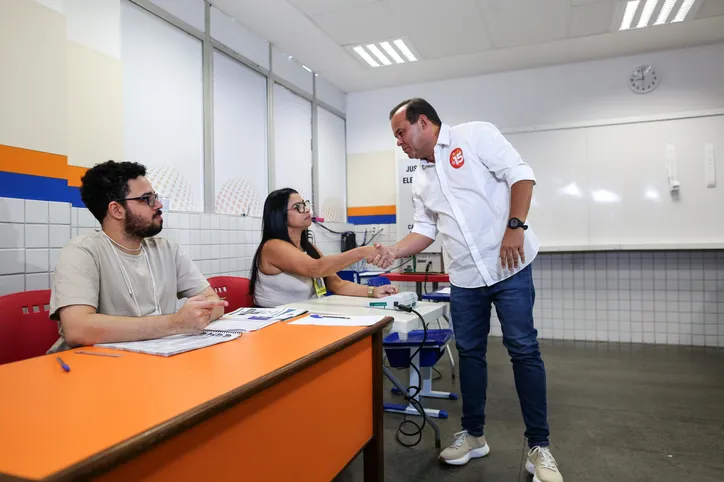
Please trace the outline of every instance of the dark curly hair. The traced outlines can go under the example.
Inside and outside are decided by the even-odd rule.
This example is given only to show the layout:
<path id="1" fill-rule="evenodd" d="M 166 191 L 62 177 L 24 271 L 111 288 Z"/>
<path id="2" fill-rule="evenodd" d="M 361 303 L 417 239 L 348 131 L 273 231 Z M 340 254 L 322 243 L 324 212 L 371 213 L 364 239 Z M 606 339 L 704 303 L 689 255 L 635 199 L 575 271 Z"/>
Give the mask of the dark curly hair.
<path id="1" fill-rule="evenodd" d="M 83 202 L 97 220 L 102 223 L 107 213 L 109 203 L 115 201 L 125 205 L 124 199 L 129 194 L 128 181 L 146 175 L 146 168 L 141 164 L 133 162 L 118 162 L 110 160 L 96 165 L 87 171 L 81 179 L 80 195 Z"/>

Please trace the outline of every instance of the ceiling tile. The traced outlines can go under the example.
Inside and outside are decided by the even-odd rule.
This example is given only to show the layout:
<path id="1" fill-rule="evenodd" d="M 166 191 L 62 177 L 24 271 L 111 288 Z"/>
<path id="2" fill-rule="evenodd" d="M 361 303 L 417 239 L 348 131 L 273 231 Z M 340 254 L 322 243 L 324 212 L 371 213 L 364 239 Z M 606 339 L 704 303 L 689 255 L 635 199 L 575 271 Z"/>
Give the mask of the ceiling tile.
<path id="1" fill-rule="evenodd" d="M 704 0 L 706 1 L 702 4 L 697 13 L 696 18 L 703 18 L 724 15 L 724 1 L 720 0 Z"/>
<path id="2" fill-rule="evenodd" d="M 487 28 L 494 48 L 505 48 L 524 45 L 542 43 L 566 38 L 569 12 L 569 5 L 568 0 L 479 0 L 484 12 Z"/>
<path id="3" fill-rule="evenodd" d="M 480 7 L 475 0 L 447 0 L 443 9 L 439 7 L 439 0 L 399 0 L 396 4 L 401 25 L 404 33 L 424 59 L 429 59 L 467 54 L 482 51 L 491 48 L 491 43 L 485 29 L 485 25 Z M 420 28 L 420 26 L 432 26 L 432 28 Z"/>
<path id="4" fill-rule="evenodd" d="M 600 0 L 596 2 L 580 5 L 572 6 L 570 11 L 568 37 L 578 37 L 603 33 L 609 31 L 616 6 L 616 0 Z"/>
<path id="5" fill-rule="evenodd" d="M 378 2 L 380 0 L 287 0 L 302 12 L 308 16 L 313 16 L 322 13 L 343 10 L 351 7 Z"/>
<path id="6" fill-rule="evenodd" d="M 354 6 L 340 10 L 313 15 L 312 20 L 328 35 L 340 45 L 346 45 L 380 41 L 400 36 L 401 28 L 396 14 L 397 10 L 391 1 L 380 1 L 372 3 Z"/>

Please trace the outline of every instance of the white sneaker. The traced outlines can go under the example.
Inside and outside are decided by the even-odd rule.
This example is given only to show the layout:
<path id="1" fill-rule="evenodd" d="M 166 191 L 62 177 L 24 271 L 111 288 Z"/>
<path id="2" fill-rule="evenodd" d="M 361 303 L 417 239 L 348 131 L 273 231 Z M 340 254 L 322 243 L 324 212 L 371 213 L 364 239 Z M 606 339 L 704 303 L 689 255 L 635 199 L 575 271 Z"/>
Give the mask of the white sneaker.
<path id="1" fill-rule="evenodd" d="M 533 482 L 563 482 L 562 476 L 558 470 L 557 464 L 549 448 L 536 446 L 530 449 L 526 463 L 526 468 L 529 473 L 533 475 Z"/>
<path id="2" fill-rule="evenodd" d="M 446 463 L 452 465 L 464 465 L 472 458 L 476 458 L 483 457 L 488 454 L 490 450 L 487 444 L 484 436 L 480 437 L 474 437 L 465 430 L 455 434 L 455 439 L 452 444 L 440 453 L 439 458 Z"/>

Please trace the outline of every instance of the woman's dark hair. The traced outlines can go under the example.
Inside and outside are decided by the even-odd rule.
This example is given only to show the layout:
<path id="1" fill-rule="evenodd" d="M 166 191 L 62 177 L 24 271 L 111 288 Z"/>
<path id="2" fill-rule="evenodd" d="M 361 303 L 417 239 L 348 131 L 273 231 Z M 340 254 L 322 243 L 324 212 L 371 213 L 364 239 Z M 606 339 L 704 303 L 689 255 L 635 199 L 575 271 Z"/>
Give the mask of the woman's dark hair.
<path id="1" fill-rule="evenodd" d="M 115 201 L 125 205 L 124 199 L 129 193 L 128 181 L 146 175 L 146 168 L 142 164 L 131 162 L 117 162 L 110 160 L 96 165 L 89 169 L 81 179 L 80 195 L 83 202 L 97 220 L 102 224 L 107 212 L 109 203 Z"/>
<path id="2" fill-rule="evenodd" d="M 264 245 L 267 241 L 274 239 L 279 239 L 293 244 L 289 236 L 287 218 L 289 197 L 298 192 L 290 188 L 285 188 L 276 190 L 269 194 L 265 201 L 264 205 L 262 223 L 262 238 L 259 246 L 253 258 L 251 272 L 249 290 L 249 294 L 253 296 L 256 282 L 257 282 L 261 252 Z M 301 248 L 310 256 L 315 259 L 319 259 L 320 255 L 309 240 L 309 234 L 308 230 L 303 230 L 301 238 Z"/>

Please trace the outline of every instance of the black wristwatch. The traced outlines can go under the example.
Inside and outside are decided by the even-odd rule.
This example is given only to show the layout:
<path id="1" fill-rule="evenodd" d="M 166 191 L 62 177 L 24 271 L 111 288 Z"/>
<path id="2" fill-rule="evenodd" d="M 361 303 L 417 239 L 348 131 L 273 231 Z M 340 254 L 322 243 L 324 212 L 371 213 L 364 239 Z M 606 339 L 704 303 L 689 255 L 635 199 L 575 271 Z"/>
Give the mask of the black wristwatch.
<path id="1" fill-rule="evenodd" d="M 523 228 L 522 229 L 527 231 L 528 227 L 528 226 L 524 224 L 524 222 L 517 218 L 513 217 L 508 222 L 507 227 L 511 229 Z"/>

